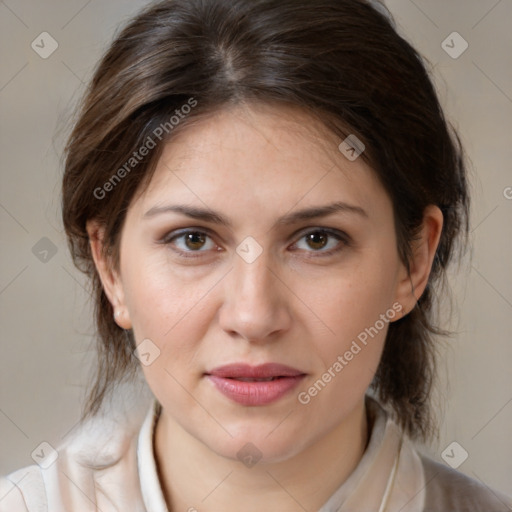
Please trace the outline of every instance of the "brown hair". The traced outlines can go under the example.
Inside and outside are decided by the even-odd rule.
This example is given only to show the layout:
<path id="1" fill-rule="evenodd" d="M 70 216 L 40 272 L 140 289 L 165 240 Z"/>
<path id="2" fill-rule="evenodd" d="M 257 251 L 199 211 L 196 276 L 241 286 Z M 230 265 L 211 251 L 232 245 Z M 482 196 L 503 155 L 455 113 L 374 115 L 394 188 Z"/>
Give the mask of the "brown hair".
<path id="1" fill-rule="evenodd" d="M 127 210 L 137 193 L 149 183 L 164 143 L 184 127 L 221 108 L 244 101 L 273 102 L 298 106 L 322 121 L 341 140 L 349 133 L 355 134 L 367 147 L 361 157 L 369 161 L 393 202 L 400 259 L 408 264 L 411 243 L 418 231 L 426 205 L 435 204 L 443 211 L 444 223 L 428 286 L 410 314 L 390 324 L 380 365 L 371 384 L 383 404 L 387 404 L 401 426 L 412 436 L 427 439 L 433 429 L 429 400 L 435 369 L 435 334 L 444 333 L 433 322 L 434 285 L 444 277 L 457 240 L 467 235 L 469 202 L 462 150 L 457 135 L 449 128 L 423 61 L 416 51 L 397 33 L 390 17 L 364 0 L 167 0 L 148 6 L 121 31 L 99 63 L 87 91 L 65 151 L 62 212 L 70 250 L 76 266 L 89 276 L 94 297 L 98 339 L 98 371 L 81 419 L 95 414 L 116 383 L 136 371 L 133 333 L 119 328 L 112 318 L 113 309 L 104 292 L 91 255 L 85 221 L 95 218 L 105 226 L 105 251 L 110 255 L 114 268 L 118 268 L 120 235 Z M 132 157 L 163 126 L 168 126 L 156 147 L 127 166 Z M 169 120 L 184 104 L 195 105 L 175 126 Z"/>

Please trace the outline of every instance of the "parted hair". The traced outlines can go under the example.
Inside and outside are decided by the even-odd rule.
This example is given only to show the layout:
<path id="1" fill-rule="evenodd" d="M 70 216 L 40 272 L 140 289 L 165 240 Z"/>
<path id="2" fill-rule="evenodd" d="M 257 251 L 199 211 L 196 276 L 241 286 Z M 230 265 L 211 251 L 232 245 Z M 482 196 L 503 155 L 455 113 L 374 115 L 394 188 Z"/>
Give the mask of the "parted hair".
<path id="1" fill-rule="evenodd" d="M 88 276 L 95 310 L 98 365 L 83 408 L 82 419 L 95 415 L 117 383 L 136 374 L 139 362 L 133 355 L 135 344 L 132 330 L 123 330 L 113 321 L 113 308 L 105 294 L 92 257 L 86 222 L 92 218 L 104 225 L 104 250 L 115 270 L 119 265 L 119 242 L 127 210 L 136 196 L 149 184 L 164 145 L 182 129 L 223 108 L 242 102 L 268 102 L 299 107 L 319 120 L 341 140 L 354 133 L 367 147 L 361 156 L 370 165 L 392 200 L 399 256 L 407 267 L 411 254 L 411 243 L 419 231 L 426 206 L 437 205 L 445 218 L 428 285 L 412 311 L 389 326 L 382 357 L 371 386 L 377 396 L 411 437 L 427 440 L 435 430 L 431 404 L 432 386 L 436 372 L 437 339 L 448 332 L 442 329 L 435 313 L 448 264 L 467 240 L 469 200 L 464 155 L 459 138 L 445 118 L 425 61 L 398 32 L 390 15 L 376 1 L 352 0 L 166 0 L 149 5 L 120 29 L 96 67 L 80 105 L 64 153 L 64 171 L 62 187 L 62 217 L 70 251 L 75 265 Z M 127 169 L 126 163 L 149 138 L 162 131 L 158 144 Z M 181 111 L 180 121 L 171 129 L 158 129 Z M 182 105 L 195 105 L 184 114 Z M 124 178 L 112 182 L 114 173 Z"/>

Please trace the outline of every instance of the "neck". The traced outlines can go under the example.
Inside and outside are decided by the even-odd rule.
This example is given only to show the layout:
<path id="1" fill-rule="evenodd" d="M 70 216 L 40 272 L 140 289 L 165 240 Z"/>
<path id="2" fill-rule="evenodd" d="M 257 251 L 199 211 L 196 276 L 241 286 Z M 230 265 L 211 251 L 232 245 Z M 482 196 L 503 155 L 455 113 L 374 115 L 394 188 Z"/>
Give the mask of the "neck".
<path id="1" fill-rule="evenodd" d="M 260 462 L 251 468 L 246 468 L 237 460 L 228 459 L 217 454 L 187 432 L 163 411 L 157 424 L 155 434 L 155 456 L 164 495 L 170 512 L 199 510 L 205 512 L 222 510 L 226 512 L 244 510 L 248 512 L 259 512 L 263 510 L 278 510 L 282 512 L 293 512 L 319 509 L 354 470 L 366 449 L 369 427 L 363 400 L 342 423 L 296 455 L 286 460 L 275 463 Z"/>

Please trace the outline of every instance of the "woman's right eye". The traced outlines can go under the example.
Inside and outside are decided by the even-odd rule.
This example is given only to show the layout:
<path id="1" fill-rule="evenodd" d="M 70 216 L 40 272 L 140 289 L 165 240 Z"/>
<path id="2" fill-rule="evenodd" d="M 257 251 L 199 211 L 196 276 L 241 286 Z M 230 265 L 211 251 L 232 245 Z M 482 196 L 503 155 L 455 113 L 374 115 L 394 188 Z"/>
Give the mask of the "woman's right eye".
<path id="1" fill-rule="evenodd" d="M 171 245 L 172 250 L 185 257 L 196 257 L 200 255 L 191 253 L 203 253 L 213 249 L 217 246 L 216 245 L 208 234 L 203 231 L 189 229 L 176 234 L 171 234 L 171 236 L 166 236 L 162 242 L 166 245 Z"/>

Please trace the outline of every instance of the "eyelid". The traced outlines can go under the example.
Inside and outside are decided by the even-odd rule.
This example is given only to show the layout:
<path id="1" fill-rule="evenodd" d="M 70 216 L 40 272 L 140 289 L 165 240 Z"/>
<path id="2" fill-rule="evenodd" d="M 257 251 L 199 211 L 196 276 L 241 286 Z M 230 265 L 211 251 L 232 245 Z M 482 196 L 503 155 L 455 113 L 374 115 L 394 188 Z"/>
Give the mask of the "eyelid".
<path id="1" fill-rule="evenodd" d="M 185 228 L 178 228 L 170 231 L 166 231 L 164 235 L 160 238 L 159 242 L 163 243 L 167 243 L 171 240 L 180 236 L 190 233 L 194 233 L 198 232 L 213 237 L 217 236 L 214 231 L 207 227 L 201 226 L 190 226 Z"/>
<path id="2" fill-rule="evenodd" d="M 298 237 L 299 239 L 306 235 L 310 233 L 321 232 L 325 233 L 339 239 L 344 242 L 348 244 L 351 242 L 351 237 L 344 231 L 336 228 L 332 228 L 319 226 L 314 226 L 312 227 L 304 228 L 297 231 L 291 236 L 292 239 Z"/>

